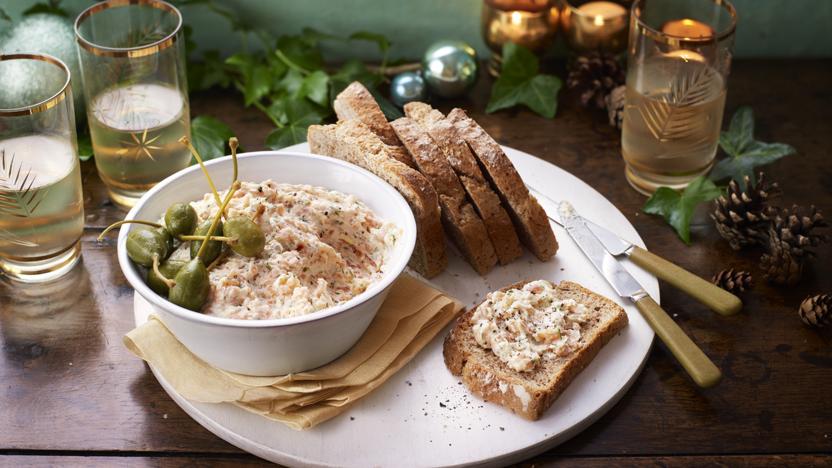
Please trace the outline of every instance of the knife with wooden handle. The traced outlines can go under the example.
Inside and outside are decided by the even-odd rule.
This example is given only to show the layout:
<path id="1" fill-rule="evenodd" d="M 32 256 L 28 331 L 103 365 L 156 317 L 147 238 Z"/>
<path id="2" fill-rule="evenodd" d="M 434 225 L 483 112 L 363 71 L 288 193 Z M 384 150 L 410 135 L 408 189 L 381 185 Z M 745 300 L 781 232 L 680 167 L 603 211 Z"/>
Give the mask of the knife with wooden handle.
<path id="1" fill-rule="evenodd" d="M 634 263 L 658 278 L 669 283 L 692 297 L 712 310 L 722 315 L 732 315 L 738 313 L 742 307 L 742 302 L 738 297 L 702 278 L 663 258 L 625 240 L 609 230 L 585 218 L 581 217 L 590 231 L 601 243 L 608 252 L 615 257 L 625 255 Z M 557 206 L 557 204 L 534 188 L 526 186 L 538 197 Z M 554 218 L 547 212 L 549 219 L 562 226 L 561 220 Z"/>
<path id="2" fill-rule="evenodd" d="M 697 385 L 704 388 L 711 387 L 721 380 L 721 372 L 702 350 L 694 343 L 676 323 L 623 267 L 618 261 L 593 234 L 582 217 L 577 214 L 568 202 L 562 201 L 559 206 L 559 214 L 563 227 L 590 261 L 619 295 L 633 302 L 638 310 Z"/>

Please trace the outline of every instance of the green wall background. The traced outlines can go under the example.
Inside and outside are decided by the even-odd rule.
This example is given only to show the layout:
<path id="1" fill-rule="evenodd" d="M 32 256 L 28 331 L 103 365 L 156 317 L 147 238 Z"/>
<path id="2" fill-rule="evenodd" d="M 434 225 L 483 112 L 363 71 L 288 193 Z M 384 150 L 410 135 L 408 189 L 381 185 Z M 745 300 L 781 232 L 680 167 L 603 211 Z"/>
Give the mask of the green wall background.
<path id="1" fill-rule="evenodd" d="M 343 35 L 359 30 L 365 30 L 384 34 L 394 42 L 391 54 L 394 58 L 417 58 L 433 40 L 450 38 L 466 40 L 483 53 L 488 53 L 479 35 L 479 14 L 482 0 L 214 0 L 219 4 L 238 13 L 240 18 L 276 34 L 295 33 L 308 26 L 326 32 Z M 733 0 L 740 18 L 735 46 L 736 55 L 740 57 L 832 57 L 832 0 Z M 183 7 L 186 22 L 194 27 L 194 38 L 201 47 L 219 49 L 229 53 L 240 47 L 239 37 L 230 31 L 225 22 L 202 6 Z M 337 60 L 345 56 L 373 59 L 374 49 L 370 47 L 335 47 L 329 51 L 328 59 Z M 0 0 L 0 5 L 15 19 L 36 0 Z M 64 0 L 63 5 L 74 14 L 90 4 L 91 0 Z"/>

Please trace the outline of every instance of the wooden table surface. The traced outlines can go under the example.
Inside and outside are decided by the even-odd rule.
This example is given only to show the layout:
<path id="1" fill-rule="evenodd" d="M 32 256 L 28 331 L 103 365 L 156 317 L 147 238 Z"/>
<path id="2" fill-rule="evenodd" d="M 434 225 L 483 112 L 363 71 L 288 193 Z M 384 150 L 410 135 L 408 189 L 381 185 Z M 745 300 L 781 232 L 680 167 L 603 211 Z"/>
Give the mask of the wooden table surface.
<path id="1" fill-rule="evenodd" d="M 661 343 L 656 342 L 641 376 L 616 406 L 582 434 L 527 463 L 588 466 L 722 463 L 726 464 L 829 465 L 832 446 L 832 332 L 809 329 L 798 320 L 797 306 L 808 294 L 832 293 L 831 247 L 825 246 L 799 286 L 783 288 L 766 284 L 757 265 L 759 251 L 733 252 L 717 233 L 703 208 L 692 225 L 694 244 L 686 247 L 662 220 L 639 212 L 645 198 L 630 188 L 624 178 L 617 131 L 607 125 L 605 112 L 580 109 L 571 95 L 563 95 L 557 118 L 548 121 L 525 110 L 483 114 L 491 80 L 483 77 L 469 100 L 440 103 L 440 107 L 465 106 L 498 141 L 548 160 L 591 184 L 628 216 L 651 250 L 706 278 L 727 266 L 749 270 L 755 275 L 755 288 L 744 296 L 745 311 L 734 317 L 719 317 L 681 293 L 662 284 L 662 304 L 725 373 L 719 386 L 704 391 L 695 387 Z M 112 239 L 99 244 L 94 240 L 104 226 L 124 216 L 107 199 L 92 162 L 83 165 L 86 218 L 82 264 L 68 276 L 52 284 L 32 286 L 0 281 L 0 465 L 206 465 L 251 466 L 265 463 L 220 440 L 189 418 L 165 393 L 145 365 L 125 350 L 121 337 L 133 327 L 132 291 L 118 267 Z M 742 104 L 753 104 L 759 140 L 790 143 L 799 153 L 769 166 L 766 172 L 784 188 L 780 204 L 816 204 L 832 217 L 832 61 L 773 61 L 737 61 L 730 76 L 726 117 Z M 192 96 L 192 115 L 212 115 L 230 124 L 248 150 L 260 149 L 271 124 L 256 110 L 243 108 L 237 94 L 210 93 Z"/>

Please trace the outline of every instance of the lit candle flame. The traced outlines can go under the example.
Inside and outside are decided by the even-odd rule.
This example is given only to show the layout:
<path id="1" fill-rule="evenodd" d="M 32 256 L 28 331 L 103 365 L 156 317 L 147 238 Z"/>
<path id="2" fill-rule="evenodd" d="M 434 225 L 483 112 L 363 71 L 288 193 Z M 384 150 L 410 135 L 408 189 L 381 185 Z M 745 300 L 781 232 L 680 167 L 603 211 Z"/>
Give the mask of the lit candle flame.
<path id="1" fill-rule="evenodd" d="M 604 17 L 601 15 L 596 15 L 593 21 L 594 25 L 599 26 L 603 26 L 604 24 Z"/>
<path id="2" fill-rule="evenodd" d="M 514 25 L 521 25 L 522 23 L 522 14 L 518 11 L 513 11 L 511 14 L 511 23 Z"/>

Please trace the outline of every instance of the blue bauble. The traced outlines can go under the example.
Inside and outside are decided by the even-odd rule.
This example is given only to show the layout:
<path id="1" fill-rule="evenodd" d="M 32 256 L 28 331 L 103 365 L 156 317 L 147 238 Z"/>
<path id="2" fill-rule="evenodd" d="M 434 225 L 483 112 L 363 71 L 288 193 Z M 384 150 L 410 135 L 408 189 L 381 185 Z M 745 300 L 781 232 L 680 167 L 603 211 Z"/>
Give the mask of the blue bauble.
<path id="1" fill-rule="evenodd" d="M 428 95 L 427 88 L 425 81 L 419 72 L 404 72 L 397 75 L 392 79 L 390 87 L 390 93 L 391 101 L 397 106 L 402 107 L 409 102 L 418 101 L 425 101 Z"/>
<path id="2" fill-rule="evenodd" d="M 451 98 L 460 96 L 466 93 L 476 82 L 478 65 L 476 51 L 466 42 L 452 40 L 443 40 L 435 43 L 428 48 L 422 60 L 424 78 L 431 92 L 442 97 Z"/>

